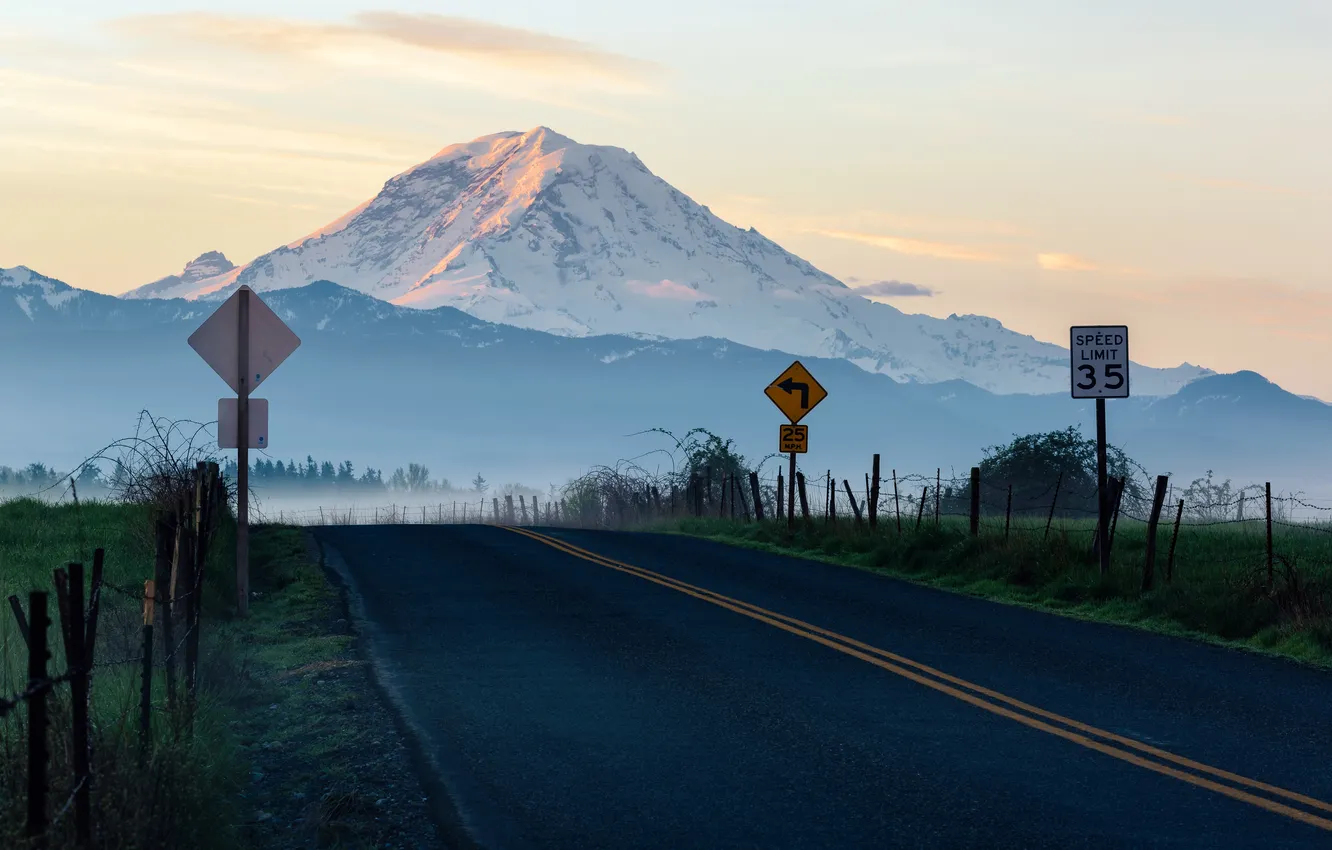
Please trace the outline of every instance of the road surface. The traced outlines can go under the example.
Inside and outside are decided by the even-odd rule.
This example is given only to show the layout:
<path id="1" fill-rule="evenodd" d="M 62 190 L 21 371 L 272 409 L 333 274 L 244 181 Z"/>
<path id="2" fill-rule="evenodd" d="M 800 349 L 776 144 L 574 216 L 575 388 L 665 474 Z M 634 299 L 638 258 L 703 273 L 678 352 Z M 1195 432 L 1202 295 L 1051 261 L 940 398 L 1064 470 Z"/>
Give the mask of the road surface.
<path id="1" fill-rule="evenodd" d="M 675 536 L 567 530 L 425 525 L 318 528 L 327 564 L 348 581 L 357 617 L 386 690 L 418 742 L 440 817 L 458 845 L 497 848 L 1208 847 L 1332 847 L 1332 675 L 1265 657 L 953 595 L 852 570 Z"/>

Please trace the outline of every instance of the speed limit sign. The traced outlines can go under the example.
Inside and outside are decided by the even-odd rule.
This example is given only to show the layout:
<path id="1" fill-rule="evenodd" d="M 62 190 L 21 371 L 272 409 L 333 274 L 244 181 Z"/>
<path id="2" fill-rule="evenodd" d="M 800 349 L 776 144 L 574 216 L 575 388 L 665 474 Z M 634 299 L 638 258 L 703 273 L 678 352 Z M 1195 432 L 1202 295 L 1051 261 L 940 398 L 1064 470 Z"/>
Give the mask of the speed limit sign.
<path id="1" fill-rule="evenodd" d="M 1073 326 L 1071 330 L 1071 389 L 1073 398 L 1126 398 L 1130 396 L 1129 379 L 1128 327 L 1124 326 Z"/>

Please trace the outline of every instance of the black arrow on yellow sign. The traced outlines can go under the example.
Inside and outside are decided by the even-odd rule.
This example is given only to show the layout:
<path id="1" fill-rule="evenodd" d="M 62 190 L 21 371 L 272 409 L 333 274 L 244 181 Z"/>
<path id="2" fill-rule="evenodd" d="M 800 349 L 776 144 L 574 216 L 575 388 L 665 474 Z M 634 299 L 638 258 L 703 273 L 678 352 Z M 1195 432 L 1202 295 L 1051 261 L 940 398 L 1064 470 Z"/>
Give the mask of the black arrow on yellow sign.
<path id="1" fill-rule="evenodd" d="M 789 394 L 799 391 L 801 395 L 801 400 L 800 405 L 801 409 L 808 409 L 809 391 L 809 385 L 806 383 L 797 382 L 790 378 L 788 378 L 776 386 Z"/>

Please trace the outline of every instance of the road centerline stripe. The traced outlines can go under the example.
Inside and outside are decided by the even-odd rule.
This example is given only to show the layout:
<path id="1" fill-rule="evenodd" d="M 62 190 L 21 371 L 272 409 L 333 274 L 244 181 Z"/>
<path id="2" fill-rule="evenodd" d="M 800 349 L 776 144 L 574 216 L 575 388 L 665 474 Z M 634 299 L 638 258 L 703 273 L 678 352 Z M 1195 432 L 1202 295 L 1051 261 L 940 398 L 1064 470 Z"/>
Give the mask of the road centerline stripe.
<path id="1" fill-rule="evenodd" d="M 1096 739 L 1101 738 L 1186 767 L 1332 813 L 1332 804 L 1276 786 L 1216 768 L 1037 707 L 896 654 L 872 646 L 849 637 L 650 570 L 603 556 L 562 540 L 520 527 L 504 526 L 505 529 L 594 564 L 623 572 L 711 603 L 833 649 L 997 715 L 1157 773 L 1163 774 L 1327 831 L 1332 831 L 1332 820 L 1149 759 Z M 1038 717 L 1072 728 L 1067 730 Z"/>

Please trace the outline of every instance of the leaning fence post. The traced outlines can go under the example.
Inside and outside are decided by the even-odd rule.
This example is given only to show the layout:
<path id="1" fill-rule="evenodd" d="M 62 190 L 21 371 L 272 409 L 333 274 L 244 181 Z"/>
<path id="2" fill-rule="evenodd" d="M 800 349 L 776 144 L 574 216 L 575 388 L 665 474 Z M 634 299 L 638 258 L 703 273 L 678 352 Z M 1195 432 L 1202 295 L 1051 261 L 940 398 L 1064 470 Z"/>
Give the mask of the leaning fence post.
<path id="1" fill-rule="evenodd" d="M 1174 522 L 1174 526 L 1169 550 L 1166 574 L 1166 579 L 1167 583 L 1171 583 L 1173 576 L 1173 567 L 1175 560 L 1176 545 L 1178 539 L 1179 533 L 1185 501 L 1181 499 L 1178 504 L 1177 514 Z"/>
<path id="2" fill-rule="evenodd" d="M 1273 519 L 1271 485 L 1268 481 L 1265 486 L 1266 520 L 1266 549 L 1267 583 L 1269 594 L 1274 586 L 1274 564 L 1273 541 Z"/>
<path id="3" fill-rule="evenodd" d="M 1143 592 L 1150 591 L 1153 585 L 1159 521 L 1170 478 L 1160 474 L 1157 478 L 1152 508 L 1149 517 L 1147 536 L 1147 544 L 1142 584 L 1141 588 Z"/>
<path id="4" fill-rule="evenodd" d="M 1044 537 L 1048 540 L 1049 534 L 1056 508 L 1058 498 L 1062 482 L 1063 473 L 1061 469 L 1057 476 L 1056 482 L 1045 529 Z"/>
<path id="5" fill-rule="evenodd" d="M 30 631 L 28 622 L 19 598 L 17 595 L 9 595 L 8 600 L 17 623 L 20 634 L 25 644 L 29 642 L 29 635 Z"/>
<path id="6" fill-rule="evenodd" d="M 797 477 L 798 493 L 802 516 L 803 519 L 810 520 L 810 514 L 807 496 L 805 475 L 801 472 L 797 472 Z"/>
<path id="7" fill-rule="evenodd" d="M 919 531 L 921 526 L 925 506 L 928 495 L 928 484 L 923 489 L 921 499 L 919 505 L 918 514 L 916 522 L 916 530 Z"/>
<path id="8" fill-rule="evenodd" d="M 970 475 L 971 492 L 970 497 L 970 532 L 973 537 L 978 536 L 979 530 L 981 500 L 980 499 L 980 467 L 972 467 Z"/>
<path id="9" fill-rule="evenodd" d="M 1113 552 L 1113 544 L 1117 528 L 1117 524 L 1121 509 L 1123 495 L 1126 488 L 1126 477 L 1117 477 L 1114 482 L 1114 489 L 1113 496 L 1114 500 L 1108 542 L 1108 548 Z"/>
<path id="10" fill-rule="evenodd" d="M 843 483 L 858 527 L 862 524 L 862 511 L 855 498 L 848 480 L 844 479 Z"/>
<path id="11" fill-rule="evenodd" d="M 47 680 L 49 614 L 47 592 L 33 591 L 29 596 L 28 689 L 37 689 L 27 701 L 28 717 L 27 836 L 32 840 L 32 846 L 42 848 L 46 846 L 45 836 L 47 825 L 47 772 L 48 764 L 47 741 L 47 691 L 39 689 Z"/>

